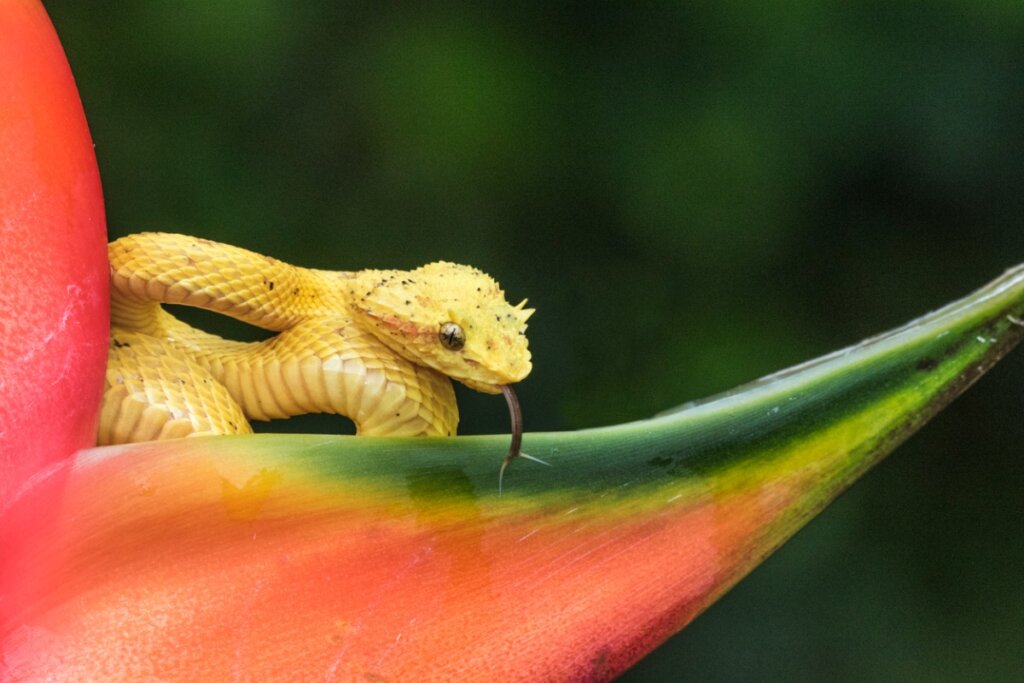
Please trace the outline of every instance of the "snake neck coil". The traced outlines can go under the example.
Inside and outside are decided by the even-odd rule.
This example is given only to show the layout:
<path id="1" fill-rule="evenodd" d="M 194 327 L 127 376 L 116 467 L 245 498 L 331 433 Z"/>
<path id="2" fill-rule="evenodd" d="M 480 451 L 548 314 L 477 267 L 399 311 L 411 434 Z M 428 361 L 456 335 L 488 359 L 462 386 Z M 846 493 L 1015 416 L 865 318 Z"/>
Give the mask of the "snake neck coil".
<path id="1" fill-rule="evenodd" d="M 459 417 L 450 378 L 487 393 L 500 393 L 502 385 L 521 380 L 531 369 L 524 324 L 533 310 L 509 305 L 495 281 L 474 268 L 441 262 L 410 271 L 328 271 L 300 268 L 244 249 L 184 235 L 142 233 L 111 242 L 112 341 L 100 441 L 110 443 L 204 433 L 249 432 L 248 419 L 264 420 L 311 412 L 337 413 L 353 419 L 361 435 L 454 435 Z M 278 333 L 264 342 L 247 343 L 228 340 L 190 326 L 162 308 L 163 303 L 202 307 Z M 463 335 L 459 344 L 452 344 L 453 325 Z"/>

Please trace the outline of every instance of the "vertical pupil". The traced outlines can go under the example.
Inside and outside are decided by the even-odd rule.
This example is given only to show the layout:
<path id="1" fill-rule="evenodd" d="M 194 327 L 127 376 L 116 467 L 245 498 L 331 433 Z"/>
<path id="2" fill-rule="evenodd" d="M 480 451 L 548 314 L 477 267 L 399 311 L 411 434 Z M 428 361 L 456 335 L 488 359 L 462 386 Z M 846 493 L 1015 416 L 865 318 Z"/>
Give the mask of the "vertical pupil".
<path id="1" fill-rule="evenodd" d="M 453 350 L 461 349 L 464 344 L 464 336 L 462 330 L 457 324 L 448 322 L 442 325 L 439 335 L 442 344 L 447 348 Z"/>

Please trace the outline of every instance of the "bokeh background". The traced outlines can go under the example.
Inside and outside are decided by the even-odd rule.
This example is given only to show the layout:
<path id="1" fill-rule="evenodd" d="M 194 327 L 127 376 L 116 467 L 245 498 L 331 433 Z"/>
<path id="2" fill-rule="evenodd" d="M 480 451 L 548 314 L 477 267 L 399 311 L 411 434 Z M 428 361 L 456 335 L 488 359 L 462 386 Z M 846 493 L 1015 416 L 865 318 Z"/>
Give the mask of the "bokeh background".
<path id="1" fill-rule="evenodd" d="M 1016 0 L 623 3 L 365 3 L 185 0 L 138 3 L 52 0 L 45 3 L 66 47 L 90 121 L 105 188 L 111 236 L 142 230 L 187 231 L 320 268 L 411 267 L 439 258 L 474 264 L 498 277 L 514 301 L 527 295 L 538 310 L 529 328 L 536 369 L 520 390 L 529 430 L 575 429 L 635 419 L 730 387 L 880 332 L 966 293 L 1024 258 L 1024 5 Z M 623 678 L 627 681 L 1024 681 L 1024 352 L 1019 350 L 869 475 L 724 599 Z M 464 433 L 507 431 L 505 405 L 498 399 L 461 392 Z M 320 417 L 270 425 L 271 429 L 340 430 L 339 418 Z"/>

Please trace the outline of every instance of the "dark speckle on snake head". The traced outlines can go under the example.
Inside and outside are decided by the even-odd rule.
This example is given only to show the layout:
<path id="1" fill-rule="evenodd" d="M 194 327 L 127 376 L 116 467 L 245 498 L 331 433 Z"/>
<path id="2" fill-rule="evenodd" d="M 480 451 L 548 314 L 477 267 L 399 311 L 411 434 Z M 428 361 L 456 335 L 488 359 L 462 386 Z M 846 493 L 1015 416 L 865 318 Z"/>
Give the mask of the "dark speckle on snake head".
<path id="1" fill-rule="evenodd" d="M 527 376 L 532 367 L 525 333 L 527 320 L 534 310 L 525 308 L 525 300 L 516 306 L 509 304 L 498 284 L 491 277 L 472 267 L 437 261 L 407 273 L 400 271 L 365 271 L 356 274 L 355 291 L 361 294 L 360 298 L 348 297 L 352 315 L 390 348 L 413 362 L 430 367 L 472 388 L 490 393 L 501 393 L 500 385 L 517 382 Z M 464 332 L 464 344 L 453 344 L 450 332 L 452 326 L 456 326 Z"/>

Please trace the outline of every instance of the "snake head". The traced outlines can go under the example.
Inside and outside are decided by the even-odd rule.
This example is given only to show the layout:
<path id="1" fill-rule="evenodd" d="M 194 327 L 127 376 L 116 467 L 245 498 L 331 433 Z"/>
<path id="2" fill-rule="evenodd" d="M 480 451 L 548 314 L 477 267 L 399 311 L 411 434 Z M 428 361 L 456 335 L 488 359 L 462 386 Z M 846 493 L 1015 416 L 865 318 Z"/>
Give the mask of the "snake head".
<path id="1" fill-rule="evenodd" d="M 526 300 L 515 306 L 509 305 L 497 281 L 473 267 L 445 262 L 434 262 L 411 271 L 362 270 L 346 283 L 350 309 L 360 325 L 370 330 L 382 342 L 408 360 L 434 369 L 478 391 L 495 394 L 501 393 L 501 386 L 517 382 L 526 377 L 532 368 L 525 331 L 527 318 L 535 311 L 525 308 Z"/>

